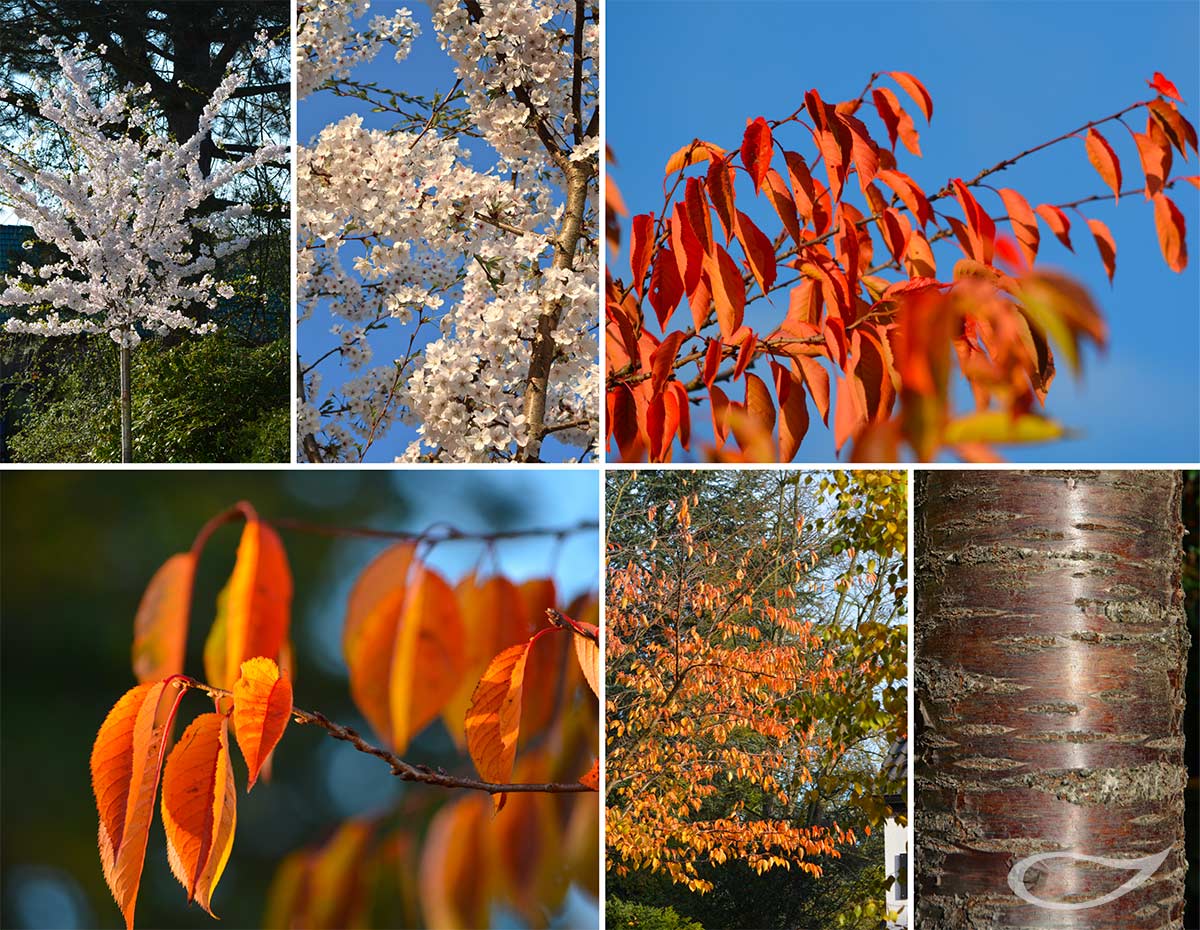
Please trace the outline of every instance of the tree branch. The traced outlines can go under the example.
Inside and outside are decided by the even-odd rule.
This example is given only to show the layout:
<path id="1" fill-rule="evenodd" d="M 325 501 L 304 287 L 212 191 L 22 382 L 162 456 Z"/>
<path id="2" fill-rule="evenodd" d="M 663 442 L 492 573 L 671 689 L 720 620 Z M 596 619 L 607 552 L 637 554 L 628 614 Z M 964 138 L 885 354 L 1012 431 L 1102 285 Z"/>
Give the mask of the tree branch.
<path id="1" fill-rule="evenodd" d="M 316 725 L 329 733 L 333 738 L 350 743 L 360 752 L 377 757 L 389 765 L 394 775 L 404 781 L 416 782 L 443 787 L 483 791 L 489 794 L 510 793 L 581 793 L 595 790 L 579 782 L 567 783 L 531 783 L 503 784 L 486 782 L 471 778 L 455 776 L 420 764 L 412 764 L 390 752 L 368 743 L 353 729 L 334 722 L 319 712 L 312 712 L 293 707 L 290 714 L 296 723 Z M 184 687 L 201 690 L 214 699 L 234 697 L 230 691 L 214 687 L 187 676 L 179 676 L 176 680 Z"/>

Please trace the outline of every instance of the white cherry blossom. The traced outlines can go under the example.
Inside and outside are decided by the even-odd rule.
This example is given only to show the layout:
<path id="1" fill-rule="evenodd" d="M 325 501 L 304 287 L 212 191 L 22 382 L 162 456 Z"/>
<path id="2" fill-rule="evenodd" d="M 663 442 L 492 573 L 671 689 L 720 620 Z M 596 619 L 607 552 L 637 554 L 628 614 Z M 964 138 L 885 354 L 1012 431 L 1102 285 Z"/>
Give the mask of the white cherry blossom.
<path id="1" fill-rule="evenodd" d="M 546 435 L 591 455 L 596 447 L 600 388 L 597 357 L 598 277 L 596 190 L 598 143 L 595 4 L 585 5 L 588 20 L 576 29 L 574 0 L 436 0 L 432 5 L 437 40 L 453 61 L 471 129 L 489 145 L 492 165 L 478 169 L 455 132 L 430 121 L 421 129 L 370 130 L 354 115 L 327 126 L 298 155 L 298 294 L 300 320 L 310 320 L 318 304 L 334 318 L 335 351 L 306 367 L 298 430 L 310 460 L 357 459 L 397 421 L 414 427 L 418 435 L 401 459 L 465 462 L 538 459 Z M 419 30 L 406 9 L 357 31 L 353 23 L 367 12 L 366 1 L 305 5 L 299 32 L 300 91 L 335 85 L 390 42 L 403 59 Z M 414 339 L 410 350 L 387 365 L 370 343 L 385 325 L 412 334 L 437 327 L 437 338 Z M 321 363 L 340 364 L 338 385 L 318 376 Z M 579 73 L 572 66 L 579 47 Z"/>

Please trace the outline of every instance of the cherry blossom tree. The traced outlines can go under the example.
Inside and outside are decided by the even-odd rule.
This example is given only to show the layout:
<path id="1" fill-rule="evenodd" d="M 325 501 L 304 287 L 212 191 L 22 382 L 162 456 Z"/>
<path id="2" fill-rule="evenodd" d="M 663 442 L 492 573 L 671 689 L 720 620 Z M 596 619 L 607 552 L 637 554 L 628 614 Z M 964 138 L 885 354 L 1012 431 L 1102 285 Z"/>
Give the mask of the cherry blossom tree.
<path id="1" fill-rule="evenodd" d="M 248 246 L 251 239 L 238 233 L 238 223 L 252 211 L 250 205 L 217 199 L 217 193 L 240 175 L 283 156 L 287 147 L 267 144 L 208 173 L 199 164 L 217 116 L 241 84 L 241 75 L 230 70 L 203 110 L 195 134 L 185 140 L 173 139 L 148 101 L 149 86 L 101 95 L 98 65 L 83 60 L 79 52 L 55 48 L 61 79 L 37 89 L 43 92 L 39 110 L 51 128 L 33 130 L 21 150 L 0 149 L 0 192 L 19 215 L 28 219 L 39 239 L 51 246 L 54 254 L 38 268 L 24 262 L 0 293 L 0 306 L 16 309 L 5 322 L 6 331 L 41 335 L 108 334 L 119 347 L 122 461 L 132 461 L 129 370 L 131 352 L 147 334 L 164 335 L 172 331 L 210 333 L 216 326 L 202 319 L 203 309 L 214 310 L 218 297 L 231 297 L 234 289 L 217 274 L 217 260 Z M 43 168 L 30 157 L 45 131 L 57 132 L 65 139 L 71 163 L 61 168 Z M 265 57 L 268 48 L 261 44 L 254 56 Z"/>
<path id="2" fill-rule="evenodd" d="M 327 126 L 297 155 L 299 321 L 315 328 L 314 311 L 329 317 L 339 344 L 300 366 L 299 440 L 308 461 L 359 460 L 397 422 L 414 427 L 417 436 L 400 458 L 409 461 L 539 461 L 549 435 L 586 457 L 597 451 L 599 383 L 597 342 L 598 4 L 591 0 L 436 0 L 431 5 L 435 37 L 452 60 L 457 80 L 449 93 L 426 99 L 350 79 L 354 69 L 390 44 L 401 62 L 421 32 L 408 9 L 358 25 L 369 3 L 320 0 L 300 6 L 297 94 L 326 91 L 359 98 L 373 110 L 397 118 L 391 129 L 368 129 L 356 114 Z M 399 328 L 408 346 L 399 357 L 375 362 L 376 335 Z M 471 164 L 481 149 L 486 143 L 487 168 Z M 335 364 L 337 383 L 325 388 L 327 369 Z"/>

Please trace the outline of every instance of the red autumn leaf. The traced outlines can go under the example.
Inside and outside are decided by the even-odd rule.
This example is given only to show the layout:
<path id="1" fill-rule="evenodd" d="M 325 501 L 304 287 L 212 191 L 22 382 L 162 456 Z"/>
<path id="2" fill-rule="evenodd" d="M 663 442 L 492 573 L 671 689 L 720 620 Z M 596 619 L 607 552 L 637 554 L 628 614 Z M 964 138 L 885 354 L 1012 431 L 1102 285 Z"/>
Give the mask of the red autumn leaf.
<path id="1" fill-rule="evenodd" d="M 690 444 L 690 404 L 687 389 L 677 380 L 668 383 L 664 398 L 664 402 L 668 409 L 668 416 L 673 418 L 677 424 L 677 430 L 681 446 L 687 451 Z"/>
<path id="2" fill-rule="evenodd" d="M 623 461 L 632 461 L 639 459 L 644 449 L 641 439 L 638 421 L 637 405 L 632 392 L 628 385 L 618 384 L 614 390 L 609 392 L 612 406 L 612 433 Z"/>
<path id="3" fill-rule="evenodd" d="M 526 664 L 533 643 L 550 630 L 543 630 L 528 641 L 508 648 L 495 657 L 486 669 L 475 690 L 465 720 L 468 750 L 482 780 L 494 783 L 508 783 L 511 779 L 519 733 Z M 493 796 L 496 812 L 503 808 L 507 795 L 502 793 Z"/>
<path id="4" fill-rule="evenodd" d="M 911 74 L 899 71 L 891 71 L 890 75 L 909 95 L 919 107 L 928 122 L 932 120 L 933 106 L 932 99 L 923 84 Z"/>
<path id="5" fill-rule="evenodd" d="M 795 356 L 792 363 L 797 367 L 823 421 L 827 426 L 830 406 L 830 384 L 828 371 L 815 359 L 803 356 Z"/>
<path id="6" fill-rule="evenodd" d="M 1156 70 L 1151 81 L 1147 81 L 1148 86 L 1164 96 L 1173 98 L 1181 103 L 1184 102 L 1175 85 L 1160 72 Z"/>
<path id="7" fill-rule="evenodd" d="M 1073 251 L 1069 236 L 1070 222 L 1065 213 L 1059 207 L 1049 204 L 1040 204 L 1036 209 L 1036 213 L 1044 219 L 1054 234 L 1064 246 Z"/>
<path id="8" fill-rule="evenodd" d="M 1174 202 L 1164 194 L 1158 193 L 1153 197 L 1155 208 L 1155 223 L 1161 250 L 1167 264 L 1173 271 L 1182 272 L 1187 264 L 1187 256 L 1185 234 L 1185 223 L 1183 215 Z"/>
<path id="9" fill-rule="evenodd" d="M 718 244 L 713 243 L 713 252 L 707 258 L 708 276 L 712 289 L 712 297 L 716 308 L 718 323 L 723 337 L 728 340 L 742 324 L 746 297 L 745 286 L 738 268 L 731 256 Z"/>
<path id="10" fill-rule="evenodd" d="M 692 295 L 702 275 L 704 250 L 698 237 L 692 227 L 684 203 L 676 203 L 670 222 L 670 237 L 671 251 L 676 263 L 686 294 Z"/>
<path id="11" fill-rule="evenodd" d="M 163 776 L 162 813 L 168 849 L 168 861 L 174 875 L 187 890 L 189 902 L 195 899 L 212 917 L 211 897 L 228 861 L 236 828 L 236 793 L 228 740 L 228 719 L 220 713 L 207 713 L 193 720 L 168 758 Z"/>
<path id="12" fill-rule="evenodd" d="M 925 195 L 910 177 L 903 173 L 892 169 L 882 169 L 877 173 L 877 178 L 889 186 L 901 199 L 923 228 L 932 218 L 932 209 Z"/>
<path id="13" fill-rule="evenodd" d="M 889 208 L 883 210 L 878 221 L 878 226 L 894 262 L 900 263 L 906 254 L 908 242 L 912 233 L 911 226 L 905 228 L 906 224 L 896 210 Z"/>
<path id="14" fill-rule="evenodd" d="M 705 385 L 710 387 L 718 372 L 720 362 L 723 355 L 723 343 L 717 339 L 710 339 L 706 350 L 702 375 Z"/>
<path id="15" fill-rule="evenodd" d="M 646 431 L 650 439 L 650 462 L 671 462 L 671 447 L 679 427 L 679 409 L 673 404 L 667 404 L 666 395 L 658 394 L 650 401 L 646 409 Z"/>
<path id="16" fill-rule="evenodd" d="M 1111 286 L 1115 270 L 1116 248 L 1114 237 L 1106 224 L 1099 220 L 1089 218 L 1087 221 L 1094 237 Z"/>
<path id="17" fill-rule="evenodd" d="M 595 759 L 591 768 L 582 776 L 578 779 L 580 783 L 594 790 L 599 790 L 599 779 L 598 758 Z"/>
<path id="18" fill-rule="evenodd" d="M 91 778 L 99 816 L 99 852 L 105 879 L 124 917 L 128 930 L 132 930 L 136 902 L 161 769 L 165 735 L 172 725 L 173 708 L 165 721 L 157 725 L 160 702 L 177 700 L 179 693 L 169 692 L 165 680 L 141 684 L 126 692 L 111 709 L 97 733 L 90 760 Z"/>
<path id="19" fill-rule="evenodd" d="M 710 404 L 710 409 L 713 421 L 714 433 L 719 448 L 726 441 L 728 434 L 728 412 L 731 405 L 727 397 L 721 388 L 714 384 L 709 386 Z"/>
<path id="20" fill-rule="evenodd" d="M 1040 241 L 1040 233 L 1037 223 L 1036 216 L 1025 198 L 1015 190 L 1002 188 L 998 192 L 1006 208 L 1014 234 L 1030 267 L 1035 263 Z"/>
<path id="21" fill-rule="evenodd" d="M 1114 203 L 1119 200 L 1122 177 L 1119 160 L 1108 141 L 1093 127 L 1088 133 L 1086 139 L 1086 149 L 1089 160 L 1101 177 L 1114 190 Z"/>
<path id="22" fill-rule="evenodd" d="M 860 403 L 850 382 L 850 376 L 837 375 L 837 396 L 835 413 L 834 432 L 835 449 L 839 454 L 846 443 L 859 432 L 864 424 L 864 413 L 860 407 Z"/>
<path id="23" fill-rule="evenodd" d="M 759 117 L 748 124 L 743 140 L 741 150 L 742 163 L 750 175 L 756 192 L 758 192 L 769 168 L 773 150 L 771 129 L 763 117 Z"/>
<path id="24" fill-rule="evenodd" d="M 1197 134 L 1195 129 L 1187 119 L 1181 115 L 1173 104 L 1161 99 L 1156 99 L 1148 104 L 1150 113 L 1163 129 L 1173 144 L 1187 161 L 1187 146 L 1191 146 L 1194 151 L 1197 147 Z"/>
<path id="25" fill-rule="evenodd" d="M 706 182 L 709 198 L 718 216 L 727 245 L 734 230 L 735 192 L 731 176 L 731 169 L 724 159 L 715 159 L 711 162 L 706 178 Z"/>
<path id="26" fill-rule="evenodd" d="M 742 341 L 738 356 L 732 376 L 732 380 L 736 381 L 740 379 L 752 361 L 754 356 L 757 345 L 757 338 L 752 331 Z"/>
<path id="27" fill-rule="evenodd" d="M 985 264 L 992 262 L 995 236 L 995 225 L 990 216 L 986 213 L 961 179 L 955 178 L 952 182 L 958 200 L 964 211 L 972 237 L 973 249 L 972 257 Z"/>
<path id="28" fill-rule="evenodd" d="M 171 556 L 153 576 L 142 597 L 134 621 L 135 632 L 132 653 L 133 672 L 141 683 L 156 681 L 183 672 L 191 600 L 196 561 L 195 553 L 189 551 Z"/>
<path id="29" fill-rule="evenodd" d="M 677 263 L 671 249 L 665 246 L 660 249 L 651 272 L 651 277 L 649 299 L 658 320 L 660 329 L 665 332 L 668 321 L 678 305 L 683 295 L 684 285 L 679 272 Z"/>
<path id="30" fill-rule="evenodd" d="M 901 106 L 894 93 L 889 88 L 876 88 L 873 92 L 873 101 L 887 131 L 894 152 L 897 137 L 901 140 L 910 153 L 918 157 L 922 155 L 919 142 L 919 137 L 912 119 Z"/>
<path id="31" fill-rule="evenodd" d="M 1164 189 L 1165 180 L 1169 177 L 1173 156 L 1170 141 L 1158 122 L 1148 116 L 1146 133 L 1132 133 L 1138 152 L 1146 183 L 1145 188 L 1145 196 L 1147 200 Z"/>
<path id="32" fill-rule="evenodd" d="M 762 293 L 767 295 L 776 280 L 777 271 L 775 251 L 771 241 L 750 219 L 744 212 L 736 211 L 736 224 L 737 236 L 743 247 L 752 273 Z"/>
<path id="33" fill-rule="evenodd" d="M 773 432 L 776 420 L 775 406 L 769 390 L 765 382 L 755 374 L 749 372 L 746 376 L 745 399 L 745 408 L 748 418 L 760 428 L 763 432 L 768 434 Z"/>
<path id="34" fill-rule="evenodd" d="M 649 265 L 654 246 L 654 217 L 652 213 L 638 215 L 633 218 L 630 251 L 630 261 L 633 287 L 640 298 L 644 294 L 645 274 Z"/>
<path id="35" fill-rule="evenodd" d="M 690 225 L 700 243 L 703 252 L 709 252 L 713 242 L 708 198 L 705 193 L 703 184 L 699 178 L 688 178 L 685 185 L 684 203 L 687 217 Z"/>
<path id="36" fill-rule="evenodd" d="M 652 359 L 652 394 L 657 395 L 661 393 L 667 381 L 672 375 L 674 363 L 680 346 L 685 338 L 685 334 L 679 331 L 675 331 L 665 337 L 661 344 L 655 349 Z"/>
<path id="37" fill-rule="evenodd" d="M 768 198 L 780 219 L 785 230 L 798 246 L 802 240 L 801 229 L 796 205 L 784 179 L 776 170 L 772 169 L 766 174 L 764 189 Z"/>
<path id="38" fill-rule="evenodd" d="M 290 720 L 292 709 L 292 689 L 290 677 L 281 674 L 275 662 L 265 657 L 256 657 L 242 663 L 241 674 L 233 689 L 234 704 L 233 717 L 236 738 L 247 764 L 248 772 L 247 791 L 251 790 L 257 779 L 259 771 L 281 738 Z"/>

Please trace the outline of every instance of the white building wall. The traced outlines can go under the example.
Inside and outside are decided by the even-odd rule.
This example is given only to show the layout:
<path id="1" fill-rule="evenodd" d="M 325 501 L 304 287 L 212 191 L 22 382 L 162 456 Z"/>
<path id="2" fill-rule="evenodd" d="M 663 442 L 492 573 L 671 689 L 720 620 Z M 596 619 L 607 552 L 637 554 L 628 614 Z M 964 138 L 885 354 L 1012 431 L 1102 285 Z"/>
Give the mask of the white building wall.
<path id="1" fill-rule="evenodd" d="M 893 819 L 885 821 L 884 832 L 885 862 L 887 875 L 897 877 L 887 892 L 886 905 L 888 911 L 898 911 L 900 916 L 898 921 L 888 923 L 889 930 L 907 930 L 910 925 L 911 890 L 908 886 L 907 870 L 908 852 L 908 830 Z"/>

